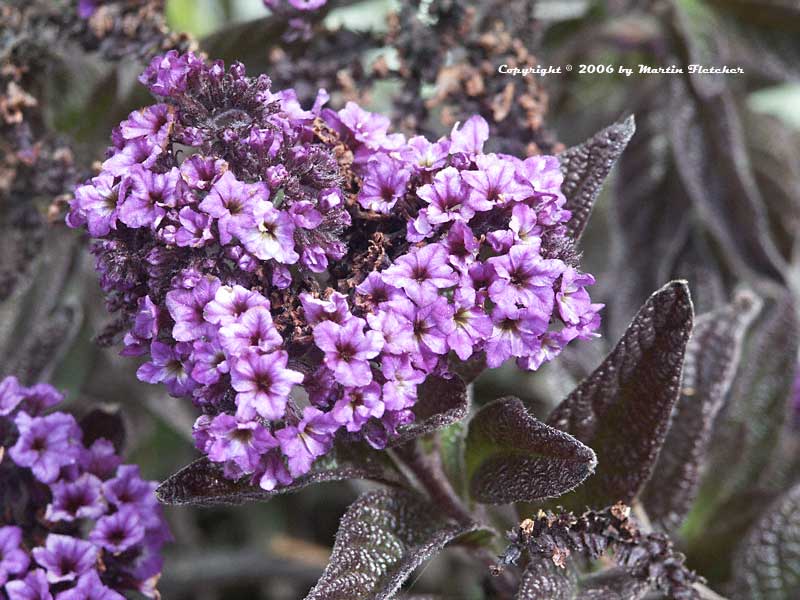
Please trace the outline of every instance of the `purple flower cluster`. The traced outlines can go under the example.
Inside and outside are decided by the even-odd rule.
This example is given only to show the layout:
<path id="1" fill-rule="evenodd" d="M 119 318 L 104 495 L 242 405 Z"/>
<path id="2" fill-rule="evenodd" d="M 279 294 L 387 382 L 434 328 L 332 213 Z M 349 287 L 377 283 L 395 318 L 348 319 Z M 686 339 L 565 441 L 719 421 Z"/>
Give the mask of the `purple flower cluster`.
<path id="1" fill-rule="evenodd" d="M 84 446 L 82 429 L 71 414 L 48 411 L 63 399 L 60 393 L 46 383 L 23 388 L 14 377 L 8 377 L 0 382 L 0 494 L 3 510 L 0 514 L 0 596 L 15 600 L 123 600 L 125 590 L 136 590 L 150 597 L 158 597 L 155 587 L 161 571 L 160 549 L 170 536 L 154 493 L 155 483 L 141 479 L 137 466 L 122 465 L 111 442 L 101 437 Z"/>
<path id="2" fill-rule="evenodd" d="M 207 64 L 191 54 L 170 53 L 154 59 L 140 79 L 161 102 L 131 114 L 113 133 L 113 144 L 99 174 L 76 191 L 68 222 L 98 238 L 93 249 L 109 308 L 118 313 L 125 354 L 147 357 L 137 374 L 142 381 L 165 384 L 173 396 L 191 398 L 202 413 L 195 426 L 196 444 L 232 478 L 248 476 L 267 490 L 307 473 L 315 459 L 329 452 L 335 437 L 362 439 L 382 449 L 399 426 L 411 422 L 419 384 L 432 374 L 450 378 L 452 362 L 484 357 L 490 368 L 514 357 L 521 368 L 532 370 L 556 356 L 570 340 L 592 336 L 598 326 L 600 305 L 591 303 L 586 288 L 594 279 L 578 270 L 564 224 L 571 216 L 565 209 L 558 161 L 552 157 L 517 158 L 483 152 L 489 126 L 476 116 L 436 142 L 389 132 L 389 120 L 350 103 L 340 112 L 323 108 L 328 96 L 322 89 L 312 109 L 302 109 L 292 89 L 273 93 L 268 77 L 246 78 L 242 65 Z"/>

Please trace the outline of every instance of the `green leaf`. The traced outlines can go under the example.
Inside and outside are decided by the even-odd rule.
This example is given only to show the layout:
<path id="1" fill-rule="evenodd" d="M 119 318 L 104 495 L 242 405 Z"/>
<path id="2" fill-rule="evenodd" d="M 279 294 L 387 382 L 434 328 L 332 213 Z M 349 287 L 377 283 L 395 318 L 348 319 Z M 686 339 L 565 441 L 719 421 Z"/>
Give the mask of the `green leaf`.
<path id="1" fill-rule="evenodd" d="M 249 477 L 234 481 L 224 477 L 221 464 L 212 462 L 206 456 L 194 461 L 164 481 L 156 490 L 157 499 L 164 504 L 210 506 L 221 504 L 238 504 L 267 501 L 278 495 L 294 492 L 313 484 L 354 479 L 369 479 L 392 485 L 404 484 L 403 479 L 393 466 L 385 453 L 380 453 L 365 447 L 340 445 L 329 454 L 317 460 L 309 473 L 296 479 L 290 485 L 267 491 L 250 483 Z"/>
<path id="2" fill-rule="evenodd" d="M 654 293 L 639 311 L 614 349 L 597 369 L 574 390 L 553 412 L 547 423 L 567 432 L 594 449 L 597 455 L 598 466 L 594 475 L 572 493 L 559 499 L 559 504 L 579 512 L 586 506 L 605 507 L 620 501 L 630 504 L 650 476 L 668 429 L 672 410 L 679 396 L 683 361 L 693 322 L 693 307 L 686 282 L 673 281 Z"/>
<path id="3" fill-rule="evenodd" d="M 399 446 L 419 437 L 433 432 L 463 419 L 469 413 L 469 400 L 465 384 L 458 375 L 448 379 L 436 376 L 429 376 L 418 388 L 418 398 L 412 410 L 415 416 L 414 422 L 398 428 L 398 435 L 389 441 L 389 447 Z"/>
<path id="4" fill-rule="evenodd" d="M 587 224 L 596 200 L 608 175 L 636 130 L 634 117 L 630 116 L 625 120 L 607 127 L 579 145 L 566 150 L 559 155 L 564 180 L 562 190 L 567 200 L 565 208 L 572 212 L 572 216 L 566 225 L 569 234 L 574 240 L 579 240 Z"/>
<path id="5" fill-rule="evenodd" d="M 439 552 L 458 537 L 477 529 L 474 525 L 458 524 L 443 517 L 437 508 L 413 493 L 395 489 L 366 493 L 350 506 L 340 523 L 330 561 L 319 581 L 305 600 L 385 600 L 393 597 L 406 579 L 415 569 Z"/>
<path id="6" fill-rule="evenodd" d="M 687 514 L 696 495 L 701 469 L 704 465 L 708 444 L 716 417 L 726 398 L 738 367 L 745 333 L 761 307 L 760 299 L 750 292 L 742 292 L 729 304 L 696 319 L 692 336 L 686 351 L 681 394 L 673 413 L 671 426 L 652 476 L 642 495 L 642 500 L 651 521 L 665 531 L 670 531 L 678 527 Z"/>
<path id="7" fill-rule="evenodd" d="M 593 472 L 596 462 L 594 452 L 569 435 L 542 423 L 529 414 L 520 399 L 508 397 L 499 399 L 485 406 L 475 414 L 469 424 L 465 453 L 465 471 L 471 497 L 480 502 L 492 504 L 502 504 L 512 502 L 528 502 L 557 497 L 576 487 Z"/>
<path id="8" fill-rule="evenodd" d="M 777 501 L 766 509 L 762 517 L 754 526 L 740 545 L 735 558 L 734 567 L 735 588 L 734 600 L 793 600 L 800 597 L 800 485 L 796 485 Z"/>

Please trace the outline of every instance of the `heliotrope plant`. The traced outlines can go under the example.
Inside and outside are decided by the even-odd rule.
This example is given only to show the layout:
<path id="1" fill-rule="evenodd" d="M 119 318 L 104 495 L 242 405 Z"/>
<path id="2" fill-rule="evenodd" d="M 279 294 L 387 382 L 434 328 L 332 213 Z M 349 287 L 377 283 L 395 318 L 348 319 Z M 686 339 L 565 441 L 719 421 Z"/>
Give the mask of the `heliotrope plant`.
<path id="1" fill-rule="evenodd" d="M 272 91 L 268 77 L 247 78 L 241 64 L 206 63 L 195 55 L 172 52 L 153 60 L 140 79 L 161 102 L 133 113 L 113 131 L 113 144 L 99 174 L 76 191 L 67 223 L 88 229 L 109 309 L 119 314 L 116 329 L 125 336 L 123 353 L 147 358 L 137 373 L 142 381 L 165 384 L 172 395 L 191 399 L 202 413 L 193 430 L 197 446 L 233 480 L 246 475 L 267 491 L 308 473 L 314 461 L 331 451 L 335 437 L 363 441 L 380 450 L 413 421 L 418 386 L 430 377 L 454 378 L 454 362 L 483 360 L 492 368 L 513 357 L 523 369 L 534 370 L 557 355 L 572 339 L 592 337 L 599 324 L 598 308 L 586 291 L 594 278 L 580 271 L 565 223 L 568 219 L 558 159 L 542 156 L 524 159 L 484 152 L 489 126 L 478 116 L 454 128 L 450 136 L 436 141 L 390 133 L 388 119 L 350 103 L 341 111 L 326 110 L 324 90 L 309 110 L 300 107 L 292 90 Z"/>
<path id="2" fill-rule="evenodd" d="M 112 441 L 94 435 L 93 419 L 102 419 L 91 412 L 80 424 L 71 414 L 53 410 L 64 398 L 56 389 L 45 383 L 25 388 L 11 375 L 0 382 L 0 547 L 0 596 L 12 600 L 83 600 L 88 599 L 121 600 L 127 591 L 136 590 L 152 598 L 159 597 L 155 587 L 162 569 L 161 548 L 171 537 L 154 494 L 155 482 L 142 480 L 137 466 L 123 464 Z"/>

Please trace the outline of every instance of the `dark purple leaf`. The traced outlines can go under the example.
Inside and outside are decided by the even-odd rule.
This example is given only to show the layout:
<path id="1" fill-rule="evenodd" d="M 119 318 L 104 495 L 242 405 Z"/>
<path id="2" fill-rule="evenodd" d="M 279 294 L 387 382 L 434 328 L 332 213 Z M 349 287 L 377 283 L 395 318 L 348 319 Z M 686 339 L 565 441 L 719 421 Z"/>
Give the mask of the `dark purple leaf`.
<path id="1" fill-rule="evenodd" d="M 616 277 L 610 291 L 606 324 L 606 332 L 612 340 L 621 335 L 644 298 L 665 281 L 671 279 L 675 260 L 688 239 L 691 213 L 689 200 L 676 174 L 670 155 L 666 131 L 670 126 L 663 89 L 663 85 L 652 85 L 639 104 L 634 107 L 637 115 L 637 132 L 619 161 L 616 190 L 610 222 L 612 238 L 618 242 L 613 244 L 612 267 L 616 273 L 636 273 L 635 277 Z"/>
<path id="2" fill-rule="evenodd" d="M 703 483 L 703 490 L 708 497 L 724 501 L 757 485 L 776 452 L 787 413 L 787 402 L 791 393 L 796 365 L 799 336 L 794 299 L 786 291 L 781 298 L 765 303 L 761 318 L 753 327 L 753 333 L 746 346 L 739 371 L 732 387 L 729 400 L 716 428 L 712 444 L 712 457 L 708 474 Z"/>
<path id="3" fill-rule="evenodd" d="M 550 559 L 532 558 L 524 570 L 515 600 L 574 600 L 577 592 L 577 580 L 574 570 L 556 567 Z"/>
<path id="4" fill-rule="evenodd" d="M 410 492 L 395 489 L 367 493 L 351 505 L 341 521 L 329 564 L 316 586 L 310 592 L 305 600 L 382 600 L 392 598 L 409 575 L 418 567 L 439 552 L 449 543 L 461 535 L 474 531 L 477 527 L 450 522 L 440 514 L 437 508 Z"/>
<path id="5" fill-rule="evenodd" d="M 470 421 L 465 445 L 465 470 L 470 494 L 476 501 L 492 504 L 502 504 L 512 502 L 528 502 L 557 497 L 576 487 L 592 473 L 596 464 L 595 453 L 570 435 L 546 425 L 529 414 L 520 399 L 510 397 L 497 400 L 481 408 Z"/>
<path id="6" fill-rule="evenodd" d="M 398 446 L 421 436 L 443 428 L 466 417 L 469 411 L 469 401 L 465 384 L 458 376 L 448 379 L 436 376 L 430 376 L 418 387 L 418 399 L 412 410 L 415 416 L 415 422 L 398 428 L 398 436 L 389 441 L 389 446 Z"/>
<path id="7" fill-rule="evenodd" d="M 561 188 L 567 200 L 565 207 L 573 213 L 567 225 L 567 230 L 573 239 L 579 240 L 587 224 L 596 200 L 608 175 L 636 130 L 634 117 L 630 116 L 625 120 L 605 128 L 581 144 L 568 149 L 559 155 L 564 181 Z"/>
<path id="8" fill-rule="evenodd" d="M 800 597 L 800 514 L 800 485 L 796 485 L 783 496 L 764 511 L 763 515 L 741 543 L 734 562 L 734 600 L 790 600 Z"/>
<path id="9" fill-rule="evenodd" d="M 392 465 L 386 455 L 361 446 L 355 447 L 341 445 L 328 455 L 317 460 L 309 473 L 296 479 L 289 485 L 268 491 L 250 483 L 248 476 L 234 482 L 223 475 L 221 465 L 204 457 L 194 461 L 164 481 L 155 491 L 160 502 L 171 505 L 188 505 L 209 506 L 221 504 L 238 504 L 267 501 L 278 495 L 294 492 L 313 484 L 354 479 L 369 479 L 392 485 L 403 484 L 403 479 Z"/>
<path id="10" fill-rule="evenodd" d="M 79 424 L 83 434 L 83 444 L 88 447 L 98 439 L 104 438 L 113 444 L 117 454 L 121 454 L 125 445 L 126 433 L 124 421 L 120 412 L 117 408 L 107 408 L 103 407 L 94 409 L 81 418 Z"/>
<path id="11" fill-rule="evenodd" d="M 741 122 L 732 96 L 726 88 L 703 90 L 707 97 L 702 100 L 693 101 L 683 82 L 673 78 L 670 88 L 671 109 L 670 114 L 672 125 L 669 129 L 673 155 L 679 176 L 697 212 L 725 251 L 733 266 L 747 273 L 756 272 L 780 281 L 786 265 L 770 236 L 766 215 L 765 204 L 755 180 L 745 145 Z M 703 79 L 703 86 L 710 87 L 709 83 Z"/>
<path id="12" fill-rule="evenodd" d="M 726 398 L 738 367 L 745 332 L 761 307 L 760 298 L 749 292 L 741 292 L 730 304 L 696 318 L 692 337 L 686 349 L 681 395 L 675 408 L 671 426 L 652 476 L 642 495 L 642 500 L 651 520 L 666 532 L 679 527 L 695 498 L 710 436 L 716 417 Z"/>
<path id="13" fill-rule="evenodd" d="M 679 396 L 682 367 L 687 343 L 692 330 L 693 310 L 688 288 L 684 282 L 673 281 L 652 295 L 634 318 L 622 338 L 603 363 L 556 408 L 548 419 L 548 423 L 573 435 L 596 451 L 598 463 L 597 472 L 573 493 L 559 500 L 559 504 L 581 510 L 586 506 L 603 507 L 619 501 L 630 503 L 650 476 L 668 429 L 672 410 Z"/>

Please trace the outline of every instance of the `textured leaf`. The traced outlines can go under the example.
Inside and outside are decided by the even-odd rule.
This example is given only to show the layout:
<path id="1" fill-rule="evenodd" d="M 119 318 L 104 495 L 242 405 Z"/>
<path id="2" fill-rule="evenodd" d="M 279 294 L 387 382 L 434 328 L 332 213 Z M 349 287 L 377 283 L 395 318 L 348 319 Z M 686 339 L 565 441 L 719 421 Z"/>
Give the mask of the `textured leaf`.
<path id="1" fill-rule="evenodd" d="M 567 200 L 565 207 L 572 212 L 572 217 L 566 226 L 569 233 L 575 240 L 579 240 L 586 226 L 597 198 L 608 175 L 636 130 L 634 117 L 630 116 L 625 120 L 605 128 L 581 144 L 566 150 L 559 155 L 564 180 L 562 190 Z"/>
<path id="2" fill-rule="evenodd" d="M 769 233 L 764 201 L 756 183 L 745 145 L 741 122 L 733 98 L 727 89 L 723 88 L 701 101 L 693 102 L 683 82 L 673 78 L 670 87 L 671 108 L 670 113 L 672 125 L 669 129 L 673 154 L 678 173 L 695 209 L 718 241 L 735 267 L 748 273 L 756 272 L 780 281 L 785 264 Z"/>
<path id="3" fill-rule="evenodd" d="M 548 424 L 568 432 L 592 448 L 597 453 L 598 467 L 596 473 L 571 494 L 559 500 L 559 504 L 580 511 L 586 506 L 601 507 L 620 501 L 630 503 L 650 476 L 668 429 L 671 413 L 680 392 L 680 383 L 686 346 L 692 329 L 693 310 L 688 288 L 684 282 L 676 281 L 668 284 L 652 295 L 636 315 L 622 338 L 603 363 L 556 408 L 548 419 Z"/>
<path id="4" fill-rule="evenodd" d="M 268 491 L 250 483 L 249 478 L 232 481 L 223 476 L 221 464 L 212 462 L 205 457 L 197 459 L 164 481 L 156 490 L 157 497 L 163 504 L 210 506 L 220 504 L 239 504 L 269 500 L 278 495 L 294 492 L 313 484 L 354 479 L 370 479 L 389 484 L 402 484 L 402 478 L 391 465 L 387 456 L 367 448 L 342 446 L 332 453 L 316 461 L 309 473 L 296 479 L 289 485 Z"/>
<path id="5" fill-rule="evenodd" d="M 666 532 L 678 527 L 688 512 L 695 497 L 714 421 L 726 398 L 738 366 L 745 332 L 761 307 L 760 298 L 749 292 L 741 292 L 730 304 L 696 318 L 692 337 L 686 349 L 681 395 L 674 410 L 672 423 L 652 476 L 641 497 L 651 521 Z"/>
<path id="6" fill-rule="evenodd" d="M 753 334 L 747 346 L 740 371 L 735 380 L 724 418 L 720 423 L 714 443 L 714 462 L 704 486 L 717 498 L 728 498 L 756 485 L 774 453 L 786 416 L 787 401 L 791 393 L 797 357 L 799 334 L 793 299 L 788 292 L 783 297 L 766 305 L 763 311 L 764 317 L 753 327 Z"/>
<path id="7" fill-rule="evenodd" d="M 766 510 L 763 517 L 758 521 L 741 544 L 735 560 L 735 600 L 793 600 L 800 597 L 800 485 L 797 485 Z"/>
<path id="8" fill-rule="evenodd" d="M 405 580 L 416 568 L 436 554 L 457 537 L 474 530 L 473 526 L 456 524 L 442 517 L 436 507 L 409 492 L 395 489 L 367 493 L 351 505 L 341 521 L 329 564 L 316 586 L 310 592 L 305 600 L 380 600 L 392 598 Z"/>
<path id="9" fill-rule="evenodd" d="M 470 422 L 466 440 L 465 463 L 470 495 L 478 501 L 493 504 L 516 502 L 528 502 L 557 497 L 576 487 L 592 473 L 596 464 L 596 459 L 593 451 L 568 434 L 548 426 L 531 416 L 519 399 L 508 397 L 491 402 L 476 413 Z"/>
<path id="10" fill-rule="evenodd" d="M 611 225 L 614 272 L 636 273 L 636 277 L 616 277 L 610 294 L 614 301 L 608 303 L 608 316 L 606 320 L 606 333 L 611 340 L 621 336 L 633 315 L 650 292 L 672 277 L 674 261 L 687 241 L 691 214 L 690 202 L 675 172 L 666 133 L 670 126 L 663 86 L 664 81 L 653 80 L 654 84 L 635 108 L 637 116 L 637 132 L 620 158 Z"/>
<path id="11" fill-rule="evenodd" d="M 412 410 L 415 416 L 415 422 L 398 428 L 398 436 L 389 441 L 389 446 L 397 446 L 424 435 L 445 427 L 464 418 L 469 413 L 469 400 L 465 384 L 458 376 L 448 379 L 430 375 L 418 388 L 418 399 Z"/>
<path id="12" fill-rule="evenodd" d="M 573 600 L 577 593 L 577 583 L 574 571 L 570 569 L 562 569 L 555 566 L 551 560 L 531 559 L 523 573 L 515 600 Z"/>

